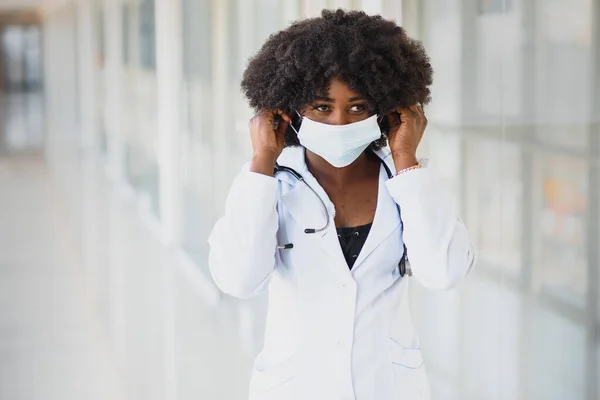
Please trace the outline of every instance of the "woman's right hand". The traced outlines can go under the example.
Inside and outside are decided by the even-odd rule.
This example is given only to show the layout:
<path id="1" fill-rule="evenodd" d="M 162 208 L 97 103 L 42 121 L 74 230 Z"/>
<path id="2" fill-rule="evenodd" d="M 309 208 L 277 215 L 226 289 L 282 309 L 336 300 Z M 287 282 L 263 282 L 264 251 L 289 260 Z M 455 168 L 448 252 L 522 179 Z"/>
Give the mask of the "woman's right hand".
<path id="1" fill-rule="evenodd" d="M 249 122 L 249 126 L 253 150 L 253 156 L 250 168 L 251 171 L 271 176 L 273 175 L 275 163 L 277 159 L 283 150 L 284 144 L 285 133 L 292 120 L 280 110 L 276 111 L 259 111 Z M 276 114 L 280 116 L 276 127 L 273 126 Z"/>

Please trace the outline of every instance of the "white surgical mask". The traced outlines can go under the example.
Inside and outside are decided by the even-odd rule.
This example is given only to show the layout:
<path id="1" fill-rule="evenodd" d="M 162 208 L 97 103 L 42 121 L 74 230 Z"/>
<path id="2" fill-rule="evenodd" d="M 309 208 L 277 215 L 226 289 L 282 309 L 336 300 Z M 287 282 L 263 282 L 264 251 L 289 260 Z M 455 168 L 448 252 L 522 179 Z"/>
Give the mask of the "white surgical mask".
<path id="1" fill-rule="evenodd" d="M 306 117 L 302 117 L 302 123 L 299 131 L 296 131 L 300 143 L 306 148 L 324 159 L 333 166 L 339 168 L 346 167 L 356 160 L 371 143 L 381 137 L 381 131 L 377 121 L 377 114 L 362 121 L 344 125 L 331 125 L 313 121 Z"/>

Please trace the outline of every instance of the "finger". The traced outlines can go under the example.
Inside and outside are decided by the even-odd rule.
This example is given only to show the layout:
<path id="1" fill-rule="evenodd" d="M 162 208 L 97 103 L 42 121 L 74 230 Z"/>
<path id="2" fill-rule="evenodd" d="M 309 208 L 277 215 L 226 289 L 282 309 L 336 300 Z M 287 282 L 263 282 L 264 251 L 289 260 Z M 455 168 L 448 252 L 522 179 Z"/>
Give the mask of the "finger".
<path id="1" fill-rule="evenodd" d="M 416 119 L 414 118 L 418 115 L 416 112 L 412 111 L 410 107 L 402 107 L 396 110 L 399 113 L 401 121 L 406 122 L 407 120 Z"/>
<path id="2" fill-rule="evenodd" d="M 276 110 L 274 113 L 280 116 L 281 118 L 282 119 L 288 123 L 292 122 L 291 121 L 291 117 L 288 116 L 283 110 L 279 109 L 280 110 Z"/>
<path id="3" fill-rule="evenodd" d="M 281 135 L 285 133 L 291 121 L 291 119 L 281 110 L 276 110 L 272 112 L 273 118 L 273 127 L 278 135 Z"/>
<path id="4" fill-rule="evenodd" d="M 421 105 L 422 104 L 417 104 L 418 118 L 419 123 L 423 124 L 425 126 L 427 125 L 428 121 L 423 109 Z"/>
<path id="5" fill-rule="evenodd" d="M 280 116 L 276 111 L 268 111 L 267 114 L 267 119 L 273 123 L 275 123 L 279 121 L 281 117 Z"/>
<path id="6" fill-rule="evenodd" d="M 401 107 L 397 109 L 398 112 L 413 113 L 417 112 L 416 111 L 415 105 L 411 105 L 406 107 Z"/>
<path id="7" fill-rule="evenodd" d="M 419 103 L 418 102 L 415 106 L 416 109 L 418 114 L 423 117 L 425 117 L 424 111 L 422 105 Z"/>
<path id="8" fill-rule="evenodd" d="M 290 124 L 284 117 L 281 117 L 278 121 L 276 128 L 275 128 L 277 133 L 280 134 L 284 134 L 287 130 Z"/>

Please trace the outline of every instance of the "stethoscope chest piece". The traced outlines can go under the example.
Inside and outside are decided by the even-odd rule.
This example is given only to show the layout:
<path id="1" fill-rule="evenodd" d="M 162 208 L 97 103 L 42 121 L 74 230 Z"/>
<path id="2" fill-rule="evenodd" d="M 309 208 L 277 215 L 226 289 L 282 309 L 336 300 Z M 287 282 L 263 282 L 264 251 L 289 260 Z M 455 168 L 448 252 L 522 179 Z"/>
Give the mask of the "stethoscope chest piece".
<path id="1" fill-rule="evenodd" d="M 404 253 L 398 265 L 399 272 L 401 277 L 407 276 L 410 277 L 412 276 L 412 271 L 409 264 L 407 256 L 407 249 L 405 244 L 404 247 Z"/>

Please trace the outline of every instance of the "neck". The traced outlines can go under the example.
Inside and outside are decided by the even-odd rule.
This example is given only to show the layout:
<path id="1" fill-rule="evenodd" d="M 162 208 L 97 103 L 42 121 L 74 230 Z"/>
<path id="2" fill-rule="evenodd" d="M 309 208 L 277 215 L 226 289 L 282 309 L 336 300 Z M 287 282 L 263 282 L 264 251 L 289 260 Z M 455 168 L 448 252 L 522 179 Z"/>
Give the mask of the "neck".
<path id="1" fill-rule="evenodd" d="M 364 152 L 352 163 L 346 167 L 338 168 L 334 167 L 325 160 L 306 148 L 305 152 L 306 156 L 306 163 L 309 170 L 322 186 L 335 186 L 342 187 L 368 177 L 373 171 L 374 164 L 377 164 L 377 173 L 379 170 L 378 165 L 373 158 L 367 154 L 368 150 Z"/>

